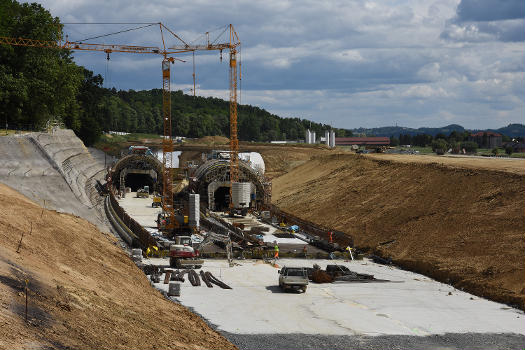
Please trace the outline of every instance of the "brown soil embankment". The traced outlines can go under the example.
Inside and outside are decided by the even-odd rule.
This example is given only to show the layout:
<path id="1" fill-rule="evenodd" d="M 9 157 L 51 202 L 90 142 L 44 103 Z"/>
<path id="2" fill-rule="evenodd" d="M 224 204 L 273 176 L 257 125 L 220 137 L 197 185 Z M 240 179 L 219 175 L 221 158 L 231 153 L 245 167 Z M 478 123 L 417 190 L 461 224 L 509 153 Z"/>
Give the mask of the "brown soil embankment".
<path id="1" fill-rule="evenodd" d="M 0 183 L 0 308 L 0 349 L 21 348 L 125 349 L 236 349 L 226 339 L 208 327 L 202 319 L 183 307 L 167 300 L 157 291 L 151 287 L 146 277 L 117 245 L 114 238 L 99 231 L 92 224 L 78 217 L 44 209 L 12 189 Z M 24 287 L 26 278 L 29 282 L 28 324 L 24 320 L 25 308 Z"/>
<path id="2" fill-rule="evenodd" d="M 300 217 L 347 233 L 353 236 L 356 246 L 390 257 L 399 265 L 449 283 L 477 295 L 524 308 L 525 288 L 525 176 L 511 172 L 446 166 L 437 164 L 396 162 L 379 158 L 358 156 L 351 154 L 333 154 L 314 158 L 273 181 L 273 202 L 282 209 Z"/>
<path id="3" fill-rule="evenodd" d="M 321 145 L 299 145 L 301 146 L 291 145 L 282 146 L 276 145 L 261 146 L 256 150 L 260 153 L 264 160 L 266 169 L 265 174 L 266 177 L 271 179 L 282 175 L 290 171 L 294 168 L 303 164 L 316 156 L 326 155 L 340 152 Z"/>

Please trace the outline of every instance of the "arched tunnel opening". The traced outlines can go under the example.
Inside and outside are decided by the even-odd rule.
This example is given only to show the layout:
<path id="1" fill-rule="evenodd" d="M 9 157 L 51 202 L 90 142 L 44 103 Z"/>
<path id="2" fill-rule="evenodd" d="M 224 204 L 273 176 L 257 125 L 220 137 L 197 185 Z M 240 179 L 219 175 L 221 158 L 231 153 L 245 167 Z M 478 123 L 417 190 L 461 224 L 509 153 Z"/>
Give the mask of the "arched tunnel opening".
<path id="1" fill-rule="evenodd" d="M 153 190 L 154 186 L 154 181 L 152 178 L 150 174 L 146 174 L 128 173 L 125 177 L 125 185 L 126 187 L 130 187 L 132 192 L 136 192 L 138 189 L 142 189 L 145 186 L 149 186 L 149 188 L 150 194 Z"/>
<path id="2" fill-rule="evenodd" d="M 214 196 L 215 211 L 224 211 L 228 210 L 229 206 L 229 201 L 230 196 L 229 187 L 220 187 L 215 191 Z"/>

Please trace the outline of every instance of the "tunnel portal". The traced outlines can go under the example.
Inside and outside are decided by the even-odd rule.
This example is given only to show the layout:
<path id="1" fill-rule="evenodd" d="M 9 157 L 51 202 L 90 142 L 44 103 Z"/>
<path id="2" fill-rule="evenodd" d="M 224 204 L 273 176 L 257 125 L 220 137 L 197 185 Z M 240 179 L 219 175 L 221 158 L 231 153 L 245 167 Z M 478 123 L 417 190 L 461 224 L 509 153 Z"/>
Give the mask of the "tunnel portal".
<path id="1" fill-rule="evenodd" d="M 229 208 L 230 194 L 229 190 L 230 186 L 230 163 L 228 159 L 211 159 L 193 170 L 190 176 L 190 190 L 194 193 L 200 194 L 201 204 L 210 209 L 216 211 L 222 211 Z M 251 195 L 251 203 L 250 207 L 254 209 L 260 209 L 268 206 L 271 201 L 271 183 L 267 182 L 263 173 L 251 167 L 248 162 L 239 160 L 239 182 L 248 182 L 252 184 Z"/>
<path id="2" fill-rule="evenodd" d="M 148 185 L 151 194 L 153 191 L 162 192 L 162 165 L 158 159 L 151 155 L 137 154 L 130 154 L 119 160 L 112 169 L 111 175 L 115 187 L 123 194 L 125 194 L 125 188 L 127 187 L 131 188 L 131 191 L 136 191 Z"/>

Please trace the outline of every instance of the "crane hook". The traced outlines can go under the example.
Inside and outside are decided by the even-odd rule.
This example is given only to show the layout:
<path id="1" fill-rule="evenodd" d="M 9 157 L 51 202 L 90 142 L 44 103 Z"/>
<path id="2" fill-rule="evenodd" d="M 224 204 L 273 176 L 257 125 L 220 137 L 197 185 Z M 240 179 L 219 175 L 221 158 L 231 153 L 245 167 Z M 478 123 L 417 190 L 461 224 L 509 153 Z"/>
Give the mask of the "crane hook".
<path id="1" fill-rule="evenodd" d="M 222 55 L 222 48 L 220 51 L 220 61 L 221 63 L 223 58 Z"/>
<path id="2" fill-rule="evenodd" d="M 108 62 L 110 59 L 110 53 L 109 52 L 105 52 L 107 53 L 107 57 L 106 58 Z"/>

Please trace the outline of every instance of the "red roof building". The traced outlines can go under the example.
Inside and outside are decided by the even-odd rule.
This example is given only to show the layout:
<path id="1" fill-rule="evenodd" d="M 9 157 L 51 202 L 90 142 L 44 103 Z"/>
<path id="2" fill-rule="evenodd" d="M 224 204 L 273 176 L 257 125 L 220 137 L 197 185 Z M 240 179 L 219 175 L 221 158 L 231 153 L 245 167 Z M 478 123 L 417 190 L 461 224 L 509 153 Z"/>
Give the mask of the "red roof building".
<path id="1" fill-rule="evenodd" d="M 502 146 L 502 135 L 498 133 L 490 131 L 485 132 L 481 131 L 470 135 L 469 140 L 477 143 L 479 148 L 491 148 L 489 149 L 500 147 Z"/>
<path id="2" fill-rule="evenodd" d="M 471 134 L 471 137 L 483 137 L 484 134 L 487 134 L 487 136 L 499 137 L 503 136 L 500 134 L 495 132 L 489 131 L 485 132 L 481 131 L 474 134 Z"/>
<path id="3" fill-rule="evenodd" d="M 387 137 L 343 137 L 339 138 L 335 137 L 335 146 L 349 146 L 353 145 L 364 146 L 369 145 L 386 146 L 390 144 L 390 139 Z"/>

